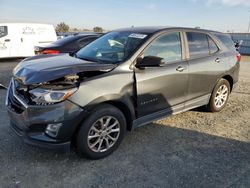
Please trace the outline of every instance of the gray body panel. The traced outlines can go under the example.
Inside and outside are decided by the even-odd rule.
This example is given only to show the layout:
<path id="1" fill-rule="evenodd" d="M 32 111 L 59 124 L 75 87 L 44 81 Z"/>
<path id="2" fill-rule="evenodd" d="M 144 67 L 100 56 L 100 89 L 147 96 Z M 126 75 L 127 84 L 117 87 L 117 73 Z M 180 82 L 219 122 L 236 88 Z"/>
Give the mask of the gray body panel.
<path id="1" fill-rule="evenodd" d="M 216 83 L 218 79 L 219 78 L 220 78 L 224 75 L 226 71 L 225 67 L 228 67 L 228 63 L 224 61 L 223 54 L 218 53 L 207 57 L 203 57 L 198 59 L 188 60 L 189 64 L 188 83 L 188 91 L 187 100 L 191 100 L 205 95 L 210 94 Z M 216 58 L 220 58 L 220 62 L 219 63 L 215 62 Z"/>
<path id="2" fill-rule="evenodd" d="M 130 99 L 133 95 L 133 86 L 134 82 L 133 75 L 133 71 L 129 69 L 129 67 L 125 65 L 121 65 L 112 71 L 93 78 L 91 78 L 81 83 L 77 92 L 68 99 L 79 105 L 83 107 L 90 105 L 92 106 L 97 105 L 102 102 L 112 100 L 122 100 L 129 99 L 128 101 L 132 100 Z"/>
<path id="3" fill-rule="evenodd" d="M 162 67 L 147 68 L 144 70 L 136 70 L 136 75 L 137 97 L 138 117 L 139 117 L 163 110 L 182 103 L 182 108 L 184 108 L 184 103 L 186 99 L 188 87 L 188 66 L 186 61 L 181 62 L 168 64 Z M 180 66 L 180 65 L 187 68 L 183 72 L 179 72 L 175 70 Z"/>

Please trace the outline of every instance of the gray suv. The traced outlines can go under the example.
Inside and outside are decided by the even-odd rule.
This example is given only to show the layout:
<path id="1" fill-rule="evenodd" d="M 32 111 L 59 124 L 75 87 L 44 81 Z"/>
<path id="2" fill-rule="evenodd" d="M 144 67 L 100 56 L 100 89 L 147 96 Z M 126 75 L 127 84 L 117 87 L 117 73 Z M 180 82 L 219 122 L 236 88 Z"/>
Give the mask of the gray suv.
<path id="1" fill-rule="evenodd" d="M 230 36 L 219 32 L 197 29 L 173 27 L 139 27 L 116 30 L 108 33 L 83 48 L 75 54 L 41 55 L 25 59 L 15 67 L 8 91 L 6 102 L 12 128 L 26 143 L 55 150 L 69 150 L 73 146 L 80 155 L 93 159 L 101 158 L 110 154 L 119 146 L 126 132 L 161 118 L 201 106 L 206 106 L 210 112 L 219 112 L 224 108 L 228 100 L 229 95 L 238 79 L 240 56 L 236 51 Z"/>

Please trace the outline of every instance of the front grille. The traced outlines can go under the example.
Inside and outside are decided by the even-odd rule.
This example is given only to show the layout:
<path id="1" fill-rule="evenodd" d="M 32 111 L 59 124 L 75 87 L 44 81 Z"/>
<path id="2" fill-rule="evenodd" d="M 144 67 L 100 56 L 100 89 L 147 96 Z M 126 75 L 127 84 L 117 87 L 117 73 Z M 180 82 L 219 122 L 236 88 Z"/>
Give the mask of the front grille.
<path id="1" fill-rule="evenodd" d="M 19 96 L 18 97 L 22 99 L 25 103 L 29 104 L 30 103 L 29 98 L 28 94 L 27 96 L 28 87 L 24 85 L 23 85 L 17 81 L 14 81 L 15 89 L 15 94 Z"/>
<path id="2" fill-rule="evenodd" d="M 19 113 L 19 114 L 23 112 L 25 109 L 25 108 L 21 102 L 16 98 L 13 92 L 14 92 L 13 87 L 13 81 L 12 81 L 9 88 L 8 95 L 8 106 L 17 113 Z"/>

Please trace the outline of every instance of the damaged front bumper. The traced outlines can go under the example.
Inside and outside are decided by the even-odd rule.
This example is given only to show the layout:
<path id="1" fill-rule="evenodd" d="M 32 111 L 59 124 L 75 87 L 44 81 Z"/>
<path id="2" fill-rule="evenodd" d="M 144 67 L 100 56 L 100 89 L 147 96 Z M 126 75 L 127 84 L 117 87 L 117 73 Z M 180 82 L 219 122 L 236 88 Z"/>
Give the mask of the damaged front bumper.
<path id="1" fill-rule="evenodd" d="M 10 123 L 11 127 L 19 137 L 23 138 L 24 142 L 28 144 L 58 151 L 66 151 L 70 150 L 71 142 L 73 136 L 78 126 L 82 122 L 83 118 L 87 116 L 88 112 L 77 105 L 68 100 L 55 104 L 48 105 L 44 106 L 36 105 L 29 105 L 20 97 L 18 95 L 15 90 L 14 82 L 11 82 L 8 91 L 6 100 L 6 104 L 8 112 L 10 119 Z M 53 127 L 53 125 L 59 125 L 53 134 L 49 134 L 48 127 Z"/>

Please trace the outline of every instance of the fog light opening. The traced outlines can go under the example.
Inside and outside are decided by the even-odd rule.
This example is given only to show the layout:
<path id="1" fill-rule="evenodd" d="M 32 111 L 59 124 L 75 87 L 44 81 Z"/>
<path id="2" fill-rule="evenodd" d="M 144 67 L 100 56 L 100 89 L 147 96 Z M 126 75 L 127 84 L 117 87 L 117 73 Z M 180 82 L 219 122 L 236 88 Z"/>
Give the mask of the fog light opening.
<path id="1" fill-rule="evenodd" d="M 59 130 L 62 125 L 62 123 L 59 123 L 55 124 L 48 124 L 45 131 L 46 134 L 52 137 L 56 137 L 58 134 Z"/>

